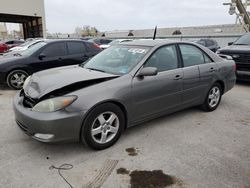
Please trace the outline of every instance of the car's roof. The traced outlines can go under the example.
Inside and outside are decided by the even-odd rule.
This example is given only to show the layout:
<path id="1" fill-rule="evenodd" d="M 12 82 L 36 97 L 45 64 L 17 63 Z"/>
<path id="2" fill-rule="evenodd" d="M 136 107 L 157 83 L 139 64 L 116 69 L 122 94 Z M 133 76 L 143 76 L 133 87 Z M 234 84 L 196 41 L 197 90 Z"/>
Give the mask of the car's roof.
<path id="1" fill-rule="evenodd" d="M 47 39 L 43 41 L 47 43 L 58 42 L 62 42 L 60 41 L 67 42 L 77 41 L 80 42 L 88 42 L 80 39 Z"/>
<path id="2" fill-rule="evenodd" d="M 176 43 L 177 41 L 170 40 L 164 39 L 157 39 L 155 40 L 151 39 L 147 39 L 145 40 L 135 40 L 127 42 L 124 42 L 120 44 L 123 45 L 130 45 L 145 46 L 152 47 L 171 43 Z"/>

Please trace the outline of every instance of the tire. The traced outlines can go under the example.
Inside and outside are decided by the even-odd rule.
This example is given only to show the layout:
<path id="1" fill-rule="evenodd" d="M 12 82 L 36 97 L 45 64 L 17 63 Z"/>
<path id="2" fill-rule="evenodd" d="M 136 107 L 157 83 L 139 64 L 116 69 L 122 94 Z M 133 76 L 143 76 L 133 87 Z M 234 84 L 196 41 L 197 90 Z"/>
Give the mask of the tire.
<path id="1" fill-rule="evenodd" d="M 219 105 L 221 100 L 222 94 L 222 89 L 220 84 L 219 83 L 215 83 L 209 90 L 208 92 L 205 100 L 201 107 L 204 111 L 209 112 L 214 111 Z"/>
<path id="2" fill-rule="evenodd" d="M 125 127 L 125 117 L 123 111 L 116 105 L 112 103 L 106 103 L 98 106 L 93 109 L 87 116 L 83 124 L 83 126 L 81 132 L 81 141 L 86 144 L 91 148 L 96 150 L 100 150 L 105 149 L 113 145 L 120 137 Z"/>
<path id="3" fill-rule="evenodd" d="M 29 75 L 28 73 L 22 70 L 14 70 L 10 72 L 7 77 L 6 81 L 9 87 L 13 89 L 18 90 L 22 89 L 24 82 Z"/>

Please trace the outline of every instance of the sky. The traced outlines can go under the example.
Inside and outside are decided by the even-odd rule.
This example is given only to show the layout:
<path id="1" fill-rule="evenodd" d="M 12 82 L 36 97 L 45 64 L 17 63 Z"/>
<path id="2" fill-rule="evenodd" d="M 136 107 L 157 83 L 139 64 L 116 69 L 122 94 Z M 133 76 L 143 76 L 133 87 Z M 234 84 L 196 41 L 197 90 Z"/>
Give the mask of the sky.
<path id="1" fill-rule="evenodd" d="M 46 25 L 48 32 L 53 33 L 57 32 L 66 33 L 73 33 L 76 27 L 81 27 L 87 25 L 96 27 L 100 31 L 125 30 L 144 29 L 154 28 L 156 24 L 159 28 L 166 27 L 202 26 L 205 25 L 226 24 L 235 23 L 235 15 L 231 17 L 228 13 L 229 7 L 222 5 L 225 2 L 230 2 L 230 0 L 144 0 L 84 0 L 44 0 L 45 2 Z"/>

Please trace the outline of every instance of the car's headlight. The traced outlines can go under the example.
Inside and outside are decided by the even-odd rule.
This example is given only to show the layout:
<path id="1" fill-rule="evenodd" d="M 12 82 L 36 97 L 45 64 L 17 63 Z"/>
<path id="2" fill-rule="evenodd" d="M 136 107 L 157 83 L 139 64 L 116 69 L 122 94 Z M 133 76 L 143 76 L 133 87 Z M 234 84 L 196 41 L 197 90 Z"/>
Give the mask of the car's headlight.
<path id="1" fill-rule="evenodd" d="M 31 76 L 30 76 L 27 78 L 26 79 L 23 85 L 23 89 L 25 89 L 29 83 L 31 78 Z"/>
<path id="2" fill-rule="evenodd" d="M 62 97 L 57 97 L 49 99 L 44 100 L 35 105 L 32 109 L 33 111 L 42 112 L 52 112 L 60 110 L 67 107 L 68 106 L 74 102 L 77 98 L 77 96 L 64 96 Z"/>

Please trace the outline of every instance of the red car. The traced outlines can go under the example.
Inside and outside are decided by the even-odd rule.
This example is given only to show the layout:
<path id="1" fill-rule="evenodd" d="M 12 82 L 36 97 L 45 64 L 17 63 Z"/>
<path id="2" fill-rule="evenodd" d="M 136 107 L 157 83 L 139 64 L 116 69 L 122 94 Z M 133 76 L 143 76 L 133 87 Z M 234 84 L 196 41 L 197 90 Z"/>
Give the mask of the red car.
<path id="1" fill-rule="evenodd" d="M 23 42 L 24 44 L 24 41 L 18 40 L 8 40 L 10 41 L 0 42 L 0 53 L 4 53 L 4 52 L 8 51 L 8 49 L 21 45 Z"/>
<path id="2" fill-rule="evenodd" d="M 3 43 L 5 42 L 0 42 L 0 53 L 4 53 L 5 52 L 9 49 L 7 44 Z"/>

